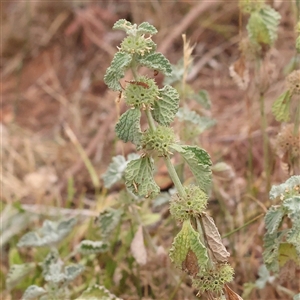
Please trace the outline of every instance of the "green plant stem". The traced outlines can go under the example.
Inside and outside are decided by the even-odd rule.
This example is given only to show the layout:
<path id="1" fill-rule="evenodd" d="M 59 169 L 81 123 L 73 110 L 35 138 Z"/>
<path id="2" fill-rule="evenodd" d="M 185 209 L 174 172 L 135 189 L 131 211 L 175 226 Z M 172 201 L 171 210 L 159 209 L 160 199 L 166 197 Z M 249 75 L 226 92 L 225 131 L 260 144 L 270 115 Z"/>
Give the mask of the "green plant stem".
<path id="1" fill-rule="evenodd" d="M 182 184 L 174 167 L 171 161 L 169 156 L 163 157 L 166 164 L 168 171 L 169 174 L 176 188 L 178 193 L 181 197 L 185 197 L 186 195 Z"/>
<path id="2" fill-rule="evenodd" d="M 222 236 L 222 238 L 225 238 L 242 229 L 245 227 L 246 227 L 258 219 L 265 215 L 264 213 L 263 213 L 259 215 L 250 220 L 241 226 L 237 228 L 236 228 L 228 233 Z"/>
<path id="3" fill-rule="evenodd" d="M 146 113 L 147 118 L 149 126 L 152 131 L 155 131 L 156 130 L 156 126 L 150 110 L 151 109 L 146 109 L 145 113 Z"/>
<path id="4" fill-rule="evenodd" d="M 263 138 L 263 147 L 264 165 L 264 169 L 266 176 L 266 190 L 269 191 L 270 189 L 270 174 L 269 159 L 268 142 L 268 138 L 266 130 L 267 128 L 267 122 L 265 110 L 264 93 L 262 92 L 261 91 L 259 100 L 260 104 L 261 123 L 261 127 Z"/>

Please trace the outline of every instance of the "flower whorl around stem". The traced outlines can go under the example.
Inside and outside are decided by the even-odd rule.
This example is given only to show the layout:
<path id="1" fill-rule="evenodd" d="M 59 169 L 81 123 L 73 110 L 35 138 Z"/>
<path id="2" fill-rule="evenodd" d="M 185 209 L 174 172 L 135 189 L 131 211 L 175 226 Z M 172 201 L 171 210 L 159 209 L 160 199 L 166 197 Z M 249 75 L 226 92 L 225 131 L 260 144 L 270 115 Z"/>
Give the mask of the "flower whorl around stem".
<path id="1" fill-rule="evenodd" d="M 184 187 L 184 189 L 186 194 L 185 198 L 176 194 L 171 198 L 170 207 L 170 212 L 175 219 L 181 222 L 188 219 L 192 216 L 196 217 L 204 211 L 207 205 L 208 195 L 196 185 L 191 185 Z"/>

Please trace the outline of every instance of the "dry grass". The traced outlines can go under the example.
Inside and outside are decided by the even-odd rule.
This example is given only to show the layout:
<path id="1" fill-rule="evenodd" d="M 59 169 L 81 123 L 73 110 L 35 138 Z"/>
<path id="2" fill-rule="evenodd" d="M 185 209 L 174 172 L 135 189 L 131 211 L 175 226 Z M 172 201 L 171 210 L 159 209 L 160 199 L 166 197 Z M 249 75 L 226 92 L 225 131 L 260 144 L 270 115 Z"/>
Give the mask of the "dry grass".
<path id="1" fill-rule="evenodd" d="M 223 234 L 243 225 L 250 219 L 263 213 L 269 204 L 264 182 L 259 109 L 253 85 L 246 92 L 239 90 L 229 76 L 228 67 L 237 59 L 239 38 L 238 21 L 238 11 L 236 3 L 215 2 L 202 6 L 194 1 L 177 1 L 121 2 L 115 1 L 101 1 L 98 5 L 85 0 L 80 6 L 76 1 L 57 3 L 41 1 L 16 1 L 2 3 L 3 12 L 2 19 L 2 103 L 1 126 L 2 148 L 2 200 L 4 204 L 23 203 L 25 209 L 43 211 L 44 205 L 65 208 L 67 204 L 77 209 L 84 197 L 87 217 L 89 207 L 94 208 L 95 185 L 78 149 L 79 144 L 89 159 L 98 178 L 106 169 L 113 155 L 131 152 L 134 147 L 115 142 L 114 125 L 120 107 L 114 102 L 117 95 L 108 91 L 103 81 L 103 76 L 113 56 L 115 47 L 123 37 L 119 32 L 113 32 L 110 28 L 116 19 L 129 17 L 134 22 L 148 21 L 154 24 L 160 31 L 155 40 L 174 64 L 182 55 L 181 33 L 185 31 L 192 44 L 197 43 L 194 52 L 196 64 L 189 79 L 196 89 L 207 89 L 213 102 L 212 115 L 218 122 L 216 126 L 201 136 L 199 142 L 211 154 L 213 162 L 225 161 L 232 167 L 233 173 L 229 180 L 218 183 L 214 190 L 209 208 Z M 236 281 L 232 285 L 240 294 L 243 290 L 243 283 L 254 282 L 257 277 L 257 271 L 262 262 L 262 237 L 264 232 L 263 217 L 224 240 L 232 255 L 231 262 L 236 271 Z M 283 16 L 276 50 L 267 62 L 272 72 L 272 81 L 266 97 L 266 109 L 268 117 L 268 134 L 272 139 L 279 131 L 279 125 L 270 113 L 272 102 L 284 89 L 283 69 L 292 57 L 294 41 L 293 29 L 295 20 L 292 16 L 290 1 L 281 1 L 278 8 Z M 167 299 L 166 291 L 169 282 L 164 280 L 171 274 L 168 257 L 163 253 L 160 261 L 150 261 L 146 267 L 140 270 L 142 284 L 156 290 L 161 299 Z M 286 294 L 276 287 L 269 286 L 263 290 L 252 293 L 249 299 L 288 299 Z M 156 238 L 161 241 L 167 251 L 172 239 L 172 226 L 166 224 L 162 231 L 156 234 Z M 189 282 L 180 284 L 176 299 L 190 299 L 194 297 Z M 281 170 L 278 159 L 273 162 L 272 183 L 287 179 L 287 174 Z M 253 159 L 252 184 L 249 186 L 248 153 L 250 136 L 252 140 Z M 70 179 L 74 180 L 72 199 L 68 199 Z M 162 184 L 168 180 L 161 170 Z M 123 295 L 125 299 L 137 299 L 136 297 Z M 1 260 L 1 265 L 7 269 L 7 263 Z M 287 284 L 287 288 L 296 288 L 291 284 Z"/>

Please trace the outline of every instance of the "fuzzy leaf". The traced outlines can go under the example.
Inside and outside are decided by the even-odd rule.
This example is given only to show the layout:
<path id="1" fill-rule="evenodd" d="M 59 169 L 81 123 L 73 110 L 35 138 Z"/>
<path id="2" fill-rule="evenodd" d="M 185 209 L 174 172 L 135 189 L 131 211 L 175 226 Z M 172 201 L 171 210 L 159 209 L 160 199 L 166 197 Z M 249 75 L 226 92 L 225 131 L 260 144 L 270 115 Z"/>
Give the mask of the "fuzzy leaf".
<path id="1" fill-rule="evenodd" d="M 112 162 L 109 165 L 107 170 L 102 176 L 104 183 L 105 188 L 109 188 L 117 182 L 121 180 L 124 174 L 127 165 L 130 160 L 138 158 L 137 154 L 134 153 L 129 155 L 127 161 L 124 156 L 120 155 L 116 156 L 112 158 Z"/>
<path id="2" fill-rule="evenodd" d="M 106 73 L 104 77 L 104 81 L 110 89 L 114 90 L 115 91 L 122 91 L 122 88 L 119 82 L 119 80 L 125 76 L 125 72 L 132 60 L 132 55 L 124 52 L 117 52 L 114 57 L 109 68 L 106 71 Z"/>
<path id="3" fill-rule="evenodd" d="M 174 239 L 174 241 L 170 250 L 170 257 L 173 262 L 175 266 L 181 269 L 185 269 L 184 264 L 187 258 L 190 251 L 196 256 L 198 267 L 199 268 L 206 265 L 208 261 L 208 256 L 207 251 L 205 247 L 201 242 L 199 233 L 194 230 L 189 219 L 183 222 L 181 231 L 177 235 Z"/>
<path id="4" fill-rule="evenodd" d="M 293 296 L 293 300 L 300 300 L 300 293 L 298 294 L 297 294 Z M 299 50 L 299 52 L 300 52 L 300 51 Z"/>
<path id="5" fill-rule="evenodd" d="M 221 237 L 217 228 L 214 222 L 213 218 L 204 213 L 201 216 L 205 230 L 205 234 L 207 238 L 207 241 L 208 245 L 217 261 L 222 262 L 227 262 L 230 255 L 230 254 L 226 249 L 223 243 L 222 242 Z"/>
<path id="6" fill-rule="evenodd" d="M 179 108 L 177 115 L 176 116 L 180 119 L 178 120 L 186 121 L 190 122 L 196 125 L 199 130 L 199 134 L 203 132 L 207 129 L 215 125 L 216 123 L 216 121 L 211 119 L 207 117 L 198 115 L 195 111 L 191 111 L 191 110 L 185 107 L 183 108 Z"/>
<path id="7" fill-rule="evenodd" d="M 265 234 L 264 239 L 264 244 L 263 259 L 266 266 L 269 271 L 272 271 L 277 272 L 279 269 L 278 256 L 278 252 L 281 240 L 282 233 L 278 234 L 276 231 L 274 234 Z"/>
<path id="8" fill-rule="evenodd" d="M 116 21 L 114 25 L 113 24 L 113 29 L 116 30 L 122 30 L 126 31 L 126 34 L 128 30 L 132 28 L 133 25 L 128 21 L 124 19 L 119 19 L 121 20 Z"/>
<path id="9" fill-rule="evenodd" d="M 69 282 L 73 281 L 73 280 L 81 274 L 85 269 L 86 268 L 82 265 L 78 264 L 74 264 L 72 265 L 66 266 L 64 272 L 65 270 L 65 279 Z"/>
<path id="10" fill-rule="evenodd" d="M 270 274 L 268 270 L 264 264 L 260 266 L 258 272 L 259 277 L 256 281 L 255 284 L 258 289 L 263 289 L 270 278 Z"/>
<path id="11" fill-rule="evenodd" d="M 139 63 L 142 65 L 151 69 L 159 71 L 166 75 L 171 75 L 172 71 L 172 68 L 170 63 L 168 59 L 161 53 L 152 53 L 152 54 L 139 58 Z"/>
<path id="12" fill-rule="evenodd" d="M 206 109 L 210 109 L 211 107 L 211 101 L 208 92 L 205 90 L 201 90 L 197 93 L 199 94 L 194 94 L 188 97 L 194 99 L 195 101 L 201 105 Z"/>
<path id="13" fill-rule="evenodd" d="M 272 234 L 276 232 L 278 229 L 280 223 L 284 215 L 284 214 L 283 210 L 278 207 L 271 207 L 267 212 L 265 216 L 265 221 L 266 227 L 268 234 Z"/>
<path id="14" fill-rule="evenodd" d="M 300 196 L 294 196 L 290 198 L 283 201 L 283 206 L 288 212 L 288 216 L 292 221 L 294 225 L 300 224 Z"/>
<path id="15" fill-rule="evenodd" d="M 292 227 L 288 232 L 287 237 L 287 242 L 293 245 L 295 248 L 297 252 L 298 258 L 299 261 L 300 259 L 300 223 L 296 224 L 298 225 Z"/>
<path id="16" fill-rule="evenodd" d="M 15 264 L 11 266 L 7 275 L 6 280 L 6 287 L 9 291 L 10 290 L 20 283 L 23 279 L 25 277 L 33 270 L 35 269 L 36 265 L 35 263 L 26 263 L 24 264 Z"/>
<path id="17" fill-rule="evenodd" d="M 100 286 L 96 284 L 95 284 L 82 293 L 83 294 L 74 300 L 122 300 L 122 299 L 117 297 L 109 292 L 104 286 Z"/>
<path id="18" fill-rule="evenodd" d="M 200 188 L 207 192 L 209 190 L 211 183 L 211 165 L 212 165 L 209 154 L 204 150 L 196 146 L 182 146 L 177 144 L 173 144 L 171 148 L 180 153 L 189 166 L 192 172 L 195 177 L 196 181 Z"/>
<path id="19" fill-rule="evenodd" d="M 176 89 L 170 86 L 167 85 L 163 88 L 159 90 L 160 94 L 159 95 L 160 98 L 154 102 L 154 105 L 152 113 L 154 120 L 160 124 L 165 126 L 169 126 L 171 122 L 173 122 L 176 113 L 177 113 L 179 105 L 179 95 Z"/>
<path id="20" fill-rule="evenodd" d="M 97 217 L 96 223 L 99 228 L 101 232 L 101 236 L 104 240 L 108 239 L 114 229 L 116 228 L 120 221 L 123 211 L 120 209 L 107 208 L 106 210 L 100 213 L 98 219 Z"/>
<path id="21" fill-rule="evenodd" d="M 150 197 L 152 198 L 156 196 L 160 192 L 160 188 L 155 182 L 153 176 L 153 162 L 150 158 L 146 156 L 135 160 L 130 161 L 125 171 L 125 183 L 127 188 L 133 193 L 140 196 Z"/>
<path id="22" fill-rule="evenodd" d="M 36 299 L 36 298 L 41 296 L 47 293 L 47 291 L 43 288 L 36 285 L 32 285 L 27 288 L 22 297 L 22 300 L 27 300 Z"/>
<path id="23" fill-rule="evenodd" d="M 289 243 L 281 243 L 278 252 L 278 258 L 279 266 L 282 267 L 290 260 L 291 260 L 299 266 L 300 264 L 300 258 L 298 255 L 294 245 L 293 245 Z"/>
<path id="24" fill-rule="evenodd" d="M 19 247 L 36 247 L 49 246 L 55 244 L 59 242 L 68 234 L 69 234 L 76 223 L 76 219 L 74 218 L 65 221 L 57 222 L 53 222 L 48 220 L 44 221 L 42 228 L 36 232 L 29 232 L 23 236 L 20 240 L 17 245 Z"/>
<path id="25" fill-rule="evenodd" d="M 275 101 L 272 106 L 272 112 L 275 117 L 276 120 L 280 122 L 285 122 L 289 121 L 290 117 L 290 106 L 292 95 L 288 89 L 287 91 L 280 95 Z"/>
<path id="26" fill-rule="evenodd" d="M 249 35 L 250 40 L 254 42 L 254 43 L 272 45 L 277 38 L 277 28 L 279 24 L 279 21 L 281 17 L 279 13 L 269 6 L 266 6 L 260 10 L 252 12 L 248 22 L 247 28 Z"/>
<path id="27" fill-rule="evenodd" d="M 152 25 L 147 22 L 145 22 L 141 23 L 138 27 L 137 32 L 139 34 L 148 34 L 153 35 L 157 33 L 157 29 Z"/>
<path id="28" fill-rule="evenodd" d="M 50 271 L 50 266 L 57 263 L 60 260 L 58 250 L 55 248 L 48 253 L 46 257 L 43 261 L 44 262 L 40 263 L 41 266 L 43 270 L 42 274 L 44 278 Z"/>
<path id="29" fill-rule="evenodd" d="M 122 114 L 117 124 L 116 125 L 115 130 L 118 137 L 125 142 L 125 143 L 129 141 L 135 144 L 136 145 L 138 145 L 140 141 L 141 133 L 140 123 L 141 113 L 139 109 L 135 108 L 136 109 L 131 109 L 127 110 L 124 114 Z"/>
<path id="30" fill-rule="evenodd" d="M 78 247 L 78 251 L 83 254 L 86 255 L 100 253 L 107 252 L 109 248 L 109 245 L 106 243 L 102 241 L 97 241 L 85 240 L 81 241 L 81 242 Z"/>
<path id="31" fill-rule="evenodd" d="M 291 176 L 286 182 L 276 186 L 272 186 L 271 190 L 269 194 L 270 199 L 275 199 L 283 195 L 285 199 L 286 198 L 289 198 L 293 196 L 298 194 L 300 192 L 297 192 L 296 187 L 299 186 L 300 188 L 300 176 Z"/>

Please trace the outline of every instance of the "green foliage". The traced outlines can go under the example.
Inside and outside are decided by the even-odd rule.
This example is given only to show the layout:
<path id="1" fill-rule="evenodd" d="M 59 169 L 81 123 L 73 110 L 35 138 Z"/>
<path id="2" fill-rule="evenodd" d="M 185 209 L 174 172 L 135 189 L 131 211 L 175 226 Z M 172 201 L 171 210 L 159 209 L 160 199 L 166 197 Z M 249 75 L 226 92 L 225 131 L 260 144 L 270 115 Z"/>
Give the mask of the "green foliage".
<path id="1" fill-rule="evenodd" d="M 102 241 L 97 241 L 83 240 L 78 246 L 78 252 L 80 252 L 82 254 L 87 255 L 99 253 L 107 252 L 109 248 L 109 245 L 106 243 Z"/>
<path id="2" fill-rule="evenodd" d="M 112 186 L 123 178 L 125 170 L 129 161 L 138 158 L 138 155 L 133 153 L 134 154 L 129 154 L 127 160 L 121 155 L 116 156 L 112 158 L 112 161 L 108 167 L 107 171 L 102 175 L 102 178 L 104 182 L 104 186 L 107 188 L 113 187 Z"/>
<path id="3" fill-rule="evenodd" d="M 172 148 L 181 154 L 184 159 L 189 166 L 194 176 L 197 183 L 204 191 L 208 192 L 211 184 L 211 166 L 212 164 L 208 153 L 204 150 L 196 146 L 188 146 L 172 145 Z"/>
<path id="4" fill-rule="evenodd" d="M 44 222 L 42 227 L 39 231 L 35 232 L 28 232 L 22 237 L 18 243 L 18 247 L 35 247 L 50 246 L 59 243 L 65 236 L 69 234 L 76 223 L 76 219 L 73 218 L 66 221 L 54 222 L 47 220 Z"/>
<path id="5" fill-rule="evenodd" d="M 128 163 L 125 173 L 125 183 L 127 188 L 134 194 L 141 196 L 153 198 L 160 192 L 159 186 L 155 182 L 153 176 L 153 169 L 154 171 L 153 161 L 150 157 L 146 156 L 138 159 L 133 160 Z"/>
<path id="6" fill-rule="evenodd" d="M 290 106 L 292 95 L 289 90 L 287 90 L 276 99 L 272 106 L 272 112 L 275 117 L 277 121 L 281 122 L 285 122 L 289 121 L 290 117 Z"/>
<path id="7" fill-rule="evenodd" d="M 264 237 L 264 249 L 263 256 L 266 267 L 271 271 L 278 272 L 280 267 L 284 266 L 284 264 L 290 260 L 293 260 L 296 264 L 300 265 L 300 198 L 299 194 L 300 186 L 300 176 L 293 176 L 284 183 L 278 186 L 273 186 L 270 192 L 270 198 L 273 199 L 280 198 L 281 202 L 280 205 L 272 206 L 268 211 L 265 217 L 265 222 L 267 231 Z M 289 222 L 282 228 L 281 223 L 288 218 Z"/>
<path id="8" fill-rule="evenodd" d="M 172 72 L 172 70 L 171 65 L 169 61 L 163 54 L 159 53 L 154 53 L 149 55 L 148 55 L 139 59 L 138 61 L 142 67 L 143 66 L 144 66 L 151 69 L 159 71 L 166 75 L 170 75 Z"/>
<path id="9" fill-rule="evenodd" d="M 160 89 L 159 92 L 159 98 L 158 100 L 154 102 L 154 106 L 152 112 L 151 112 L 155 121 L 160 124 L 165 126 L 169 126 L 173 121 L 176 114 L 178 110 L 179 96 L 178 92 L 172 87 L 167 85 Z"/>
<path id="10" fill-rule="evenodd" d="M 129 141 L 137 145 L 140 143 L 141 134 L 140 123 L 141 112 L 138 108 L 134 108 L 134 109 L 127 110 L 120 118 L 115 128 L 116 134 L 119 138 L 125 142 Z"/>
<path id="11" fill-rule="evenodd" d="M 95 285 L 90 287 L 85 291 L 83 292 L 81 296 L 75 299 L 76 300 L 122 300 L 109 292 L 104 286 Z"/>
<path id="12" fill-rule="evenodd" d="M 23 264 L 15 264 L 11 266 L 8 274 L 7 275 L 6 282 L 6 286 L 8 290 L 10 290 L 20 283 L 28 274 L 36 268 L 36 264 L 34 263 L 27 263 Z"/>
<path id="13" fill-rule="evenodd" d="M 185 270 L 187 269 L 188 273 L 192 273 L 194 267 L 197 271 L 195 272 L 198 273 L 199 268 L 206 265 L 208 262 L 208 254 L 206 248 L 201 241 L 199 233 L 195 231 L 191 224 L 190 220 L 184 220 L 181 231 L 177 235 L 174 239 L 172 247 L 170 250 L 170 257 L 176 267 Z M 192 263 L 185 261 L 189 259 L 188 257 L 191 257 Z"/>
<path id="14" fill-rule="evenodd" d="M 36 298 L 41 296 L 47 293 L 47 292 L 44 288 L 34 285 L 32 285 L 28 287 L 23 295 L 22 299 L 25 300 L 36 299 Z"/>
<path id="15" fill-rule="evenodd" d="M 251 13 L 248 23 L 247 28 L 250 40 L 255 44 L 264 45 L 270 45 L 270 46 L 274 43 L 277 38 L 277 28 L 279 24 L 281 17 L 279 13 L 269 6 L 265 5 L 264 7 L 259 10 L 256 10 Z"/>

